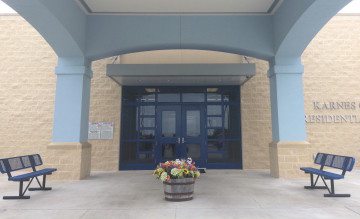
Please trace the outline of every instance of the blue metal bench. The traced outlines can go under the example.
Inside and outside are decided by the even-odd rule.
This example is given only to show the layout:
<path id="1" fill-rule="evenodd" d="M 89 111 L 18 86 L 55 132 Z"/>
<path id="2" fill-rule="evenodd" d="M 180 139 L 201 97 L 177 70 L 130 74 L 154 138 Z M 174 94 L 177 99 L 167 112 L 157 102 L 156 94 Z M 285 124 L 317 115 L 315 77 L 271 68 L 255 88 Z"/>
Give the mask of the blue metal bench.
<path id="1" fill-rule="evenodd" d="M 51 174 L 58 169 L 52 168 L 47 168 L 39 170 L 36 170 L 36 167 L 43 164 L 41 158 L 39 154 L 32 155 L 23 156 L 8 158 L 0 159 L 0 171 L 3 175 L 5 172 L 8 176 L 8 180 L 11 181 L 19 182 L 19 196 L 4 196 L 3 199 L 29 199 L 31 196 L 25 196 L 26 190 L 33 191 L 40 190 L 44 191 L 53 189 L 50 187 L 46 187 L 46 176 Z M 11 173 L 18 170 L 22 170 L 32 168 L 32 172 L 14 176 L 13 177 Z M 34 178 L 35 178 L 40 187 L 38 188 L 28 188 L 32 182 Z M 30 181 L 26 187 L 23 191 L 23 182 L 27 182 L 25 181 Z M 39 176 L 43 176 L 41 184 L 38 178 Z"/>
<path id="2" fill-rule="evenodd" d="M 320 165 L 320 169 L 309 167 L 303 167 L 299 168 L 307 174 L 310 174 L 310 186 L 304 186 L 305 189 L 327 189 L 330 194 L 324 194 L 324 197 L 350 197 L 350 194 L 335 194 L 334 181 L 335 180 L 343 179 L 346 172 L 352 170 L 355 163 L 355 158 L 351 157 L 322 153 L 318 153 L 314 161 L 315 164 Z M 328 167 L 337 169 L 343 171 L 340 173 L 335 173 L 324 170 L 324 167 Z M 321 178 L 325 186 L 316 186 L 319 178 Z M 326 180 L 330 180 L 330 189 L 326 181 Z M 317 175 L 315 182 L 313 175 Z"/>

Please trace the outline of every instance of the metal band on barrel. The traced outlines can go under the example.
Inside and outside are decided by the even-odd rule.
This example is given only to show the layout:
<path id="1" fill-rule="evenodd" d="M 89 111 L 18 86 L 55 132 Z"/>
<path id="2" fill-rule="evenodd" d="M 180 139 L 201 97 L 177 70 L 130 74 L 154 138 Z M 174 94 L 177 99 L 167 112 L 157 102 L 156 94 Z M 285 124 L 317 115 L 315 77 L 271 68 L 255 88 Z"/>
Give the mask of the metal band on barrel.
<path id="1" fill-rule="evenodd" d="M 190 182 L 178 183 L 175 183 L 163 182 L 165 185 L 190 185 L 195 183 L 195 181 Z"/>
<path id="2" fill-rule="evenodd" d="M 173 193 L 165 192 L 164 190 L 164 194 L 167 195 L 177 195 L 175 196 L 182 195 L 192 195 L 193 193 L 194 192 L 182 193 Z"/>

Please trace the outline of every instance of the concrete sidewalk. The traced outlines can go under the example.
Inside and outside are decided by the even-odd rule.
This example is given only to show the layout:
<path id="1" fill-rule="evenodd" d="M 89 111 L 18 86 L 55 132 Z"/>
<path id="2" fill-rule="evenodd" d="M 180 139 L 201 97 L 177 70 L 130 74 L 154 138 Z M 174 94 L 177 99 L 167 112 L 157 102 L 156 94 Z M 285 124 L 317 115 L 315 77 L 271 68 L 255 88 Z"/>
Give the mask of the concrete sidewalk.
<path id="1" fill-rule="evenodd" d="M 63 182 L 49 181 L 48 185 L 53 187 L 53 191 L 43 192 L 27 192 L 31 196 L 31 200 L 0 200 L 0 218 L 107 218 L 164 218 L 168 219 L 177 218 L 217 218 L 221 219 L 232 218 L 319 218 L 360 218 L 360 172 L 356 171 L 348 175 L 345 179 L 335 183 L 336 191 L 340 193 L 352 193 L 352 198 L 323 198 L 324 190 L 318 190 L 314 191 L 304 190 L 303 186 L 309 183 L 307 179 L 299 180 L 272 179 L 267 171 L 214 170 L 208 170 L 196 183 L 194 200 L 186 202 L 175 203 L 165 201 L 163 195 L 162 184 L 151 175 L 153 171 L 140 171 L 102 172 L 93 173 L 91 177 L 86 180 L 81 181 Z M 18 183 L 8 182 L 4 174 L 0 179 L 0 195 L 15 195 L 18 190 Z"/>

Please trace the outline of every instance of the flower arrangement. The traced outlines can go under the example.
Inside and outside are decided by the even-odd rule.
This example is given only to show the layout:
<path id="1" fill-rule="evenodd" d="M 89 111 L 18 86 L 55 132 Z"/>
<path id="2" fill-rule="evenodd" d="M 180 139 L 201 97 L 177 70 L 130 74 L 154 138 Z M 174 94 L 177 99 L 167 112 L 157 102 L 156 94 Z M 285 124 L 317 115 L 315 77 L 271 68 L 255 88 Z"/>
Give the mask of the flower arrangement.
<path id="1" fill-rule="evenodd" d="M 181 160 L 177 159 L 174 161 L 167 161 L 164 163 L 160 163 L 157 167 L 154 172 L 154 174 L 157 178 L 164 182 L 167 181 L 167 183 L 171 179 L 193 178 L 199 178 L 200 176 L 200 172 L 199 172 L 191 158 L 186 159 L 188 160 Z"/>

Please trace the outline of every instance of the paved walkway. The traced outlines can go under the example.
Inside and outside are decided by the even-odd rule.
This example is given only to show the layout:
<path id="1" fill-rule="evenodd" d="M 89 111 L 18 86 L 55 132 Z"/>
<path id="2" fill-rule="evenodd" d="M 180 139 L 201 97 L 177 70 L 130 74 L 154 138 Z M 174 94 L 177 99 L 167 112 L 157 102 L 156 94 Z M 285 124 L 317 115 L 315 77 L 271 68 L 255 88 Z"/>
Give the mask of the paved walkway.
<path id="1" fill-rule="evenodd" d="M 360 218 L 360 172 L 354 172 L 341 182 L 336 183 L 337 192 L 348 192 L 352 193 L 352 198 L 323 198 L 323 190 L 313 191 L 304 190 L 303 186 L 309 182 L 305 180 L 287 180 L 271 178 L 266 171 L 213 170 L 209 170 L 196 183 L 194 200 L 180 203 L 167 202 L 163 198 L 161 183 L 155 180 L 149 171 L 127 171 L 112 173 L 93 173 L 91 177 L 86 180 L 69 182 L 49 182 L 49 186 L 53 186 L 53 190 L 49 192 L 29 192 L 31 200 L 0 200 L 0 218 L 99 218 L 103 219 L 114 218 L 143 218 L 147 219 L 154 218 L 160 219 L 185 218 L 189 219 L 208 218 L 217 218 L 221 219 L 232 218 L 314 218 Z M 0 179 L 0 195 L 6 195 L 16 194 L 18 184 L 8 182 L 3 175 Z"/>

